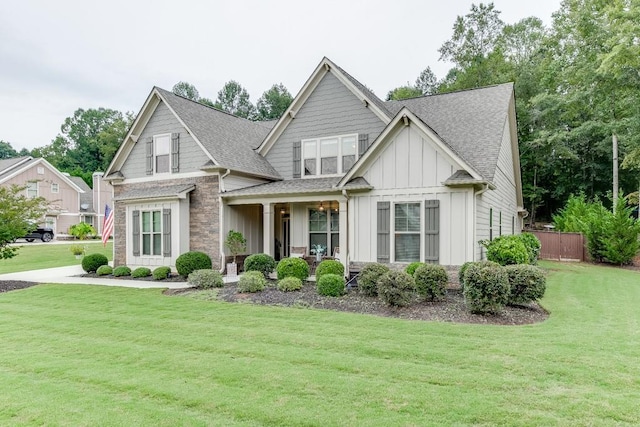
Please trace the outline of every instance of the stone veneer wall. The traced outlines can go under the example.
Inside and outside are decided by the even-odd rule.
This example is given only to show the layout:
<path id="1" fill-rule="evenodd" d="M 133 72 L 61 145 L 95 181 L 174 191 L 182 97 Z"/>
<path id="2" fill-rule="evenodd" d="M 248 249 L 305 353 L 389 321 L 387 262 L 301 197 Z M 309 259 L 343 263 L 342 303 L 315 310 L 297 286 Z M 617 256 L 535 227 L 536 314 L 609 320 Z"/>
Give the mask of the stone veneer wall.
<path id="1" fill-rule="evenodd" d="M 156 181 L 140 183 L 114 185 L 114 195 L 116 199 L 124 192 L 134 189 L 138 190 L 183 184 L 195 184 L 195 188 L 190 194 L 190 250 L 204 252 L 211 257 L 214 269 L 220 268 L 219 204 L 219 179 L 217 175 L 203 177 L 176 179 L 168 181 Z M 117 200 L 115 204 L 114 231 L 114 266 L 126 265 L 126 203 Z"/>

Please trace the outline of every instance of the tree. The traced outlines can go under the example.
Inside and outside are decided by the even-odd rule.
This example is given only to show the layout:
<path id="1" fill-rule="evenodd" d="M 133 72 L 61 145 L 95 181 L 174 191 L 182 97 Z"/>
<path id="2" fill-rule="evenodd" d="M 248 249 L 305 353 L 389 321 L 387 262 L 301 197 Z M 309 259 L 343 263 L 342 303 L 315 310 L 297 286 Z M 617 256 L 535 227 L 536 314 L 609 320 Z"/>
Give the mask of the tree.
<path id="1" fill-rule="evenodd" d="M 11 158 L 18 157 L 18 152 L 13 148 L 9 142 L 6 142 L 2 140 L 0 140 L 0 159 L 6 159 Z"/>
<path id="2" fill-rule="evenodd" d="M 176 95 L 198 102 L 200 99 L 199 92 L 194 85 L 184 81 L 180 81 L 173 86 L 172 91 Z"/>
<path id="3" fill-rule="evenodd" d="M 407 84 L 407 85 L 396 88 L 388 92 L 386 100 L 400 100 L 405 99 L 422 96 L 423 95 L 422 90 L 416 87 Z"/>
<path id="4" fill-rule="evenodd" d="M 231 80 L 224 85 L 222 89 L 218 92 L 218 96 L 214 106 L 219 109 L 243 118 L 252 119 L 255 113 L 255 108 L 251 102 L 248 92 L 238 82 Z"/>
<path id="5" fill-rule="evenodd" d="M 430 95 L 434 94 L 438 92 L 438 82 L 436 76 L 433 72 L 429 66 L 426 69 L 422 71 L 416 80 L 415 84 L 415 88 L 419 89 L 423 95 Z"/>
<path id="6" fill-rule="evenodd" d="M 268 120 L 279 119 L 289 106 L 293 100 L 292 96 L 284 85 L 282 83 L 278 84 L 275 84 L 268 90 L 264 92 L 257 102 L 257 120 Z"/>
<path id="7" fill-rule="evenodd" d="M 17 239 L 24 236 L 35 229 L 38 221 L 46 211 L 46 203 L 45 199 L 40 197 L 32 198 L 26 197 L 25 187 L 21 187 L 13 185 L 9 187 L 0 187 L 0 259 L 7 259 L 15 256 L 18 248 L 14 246 L 8 246 Z"/>

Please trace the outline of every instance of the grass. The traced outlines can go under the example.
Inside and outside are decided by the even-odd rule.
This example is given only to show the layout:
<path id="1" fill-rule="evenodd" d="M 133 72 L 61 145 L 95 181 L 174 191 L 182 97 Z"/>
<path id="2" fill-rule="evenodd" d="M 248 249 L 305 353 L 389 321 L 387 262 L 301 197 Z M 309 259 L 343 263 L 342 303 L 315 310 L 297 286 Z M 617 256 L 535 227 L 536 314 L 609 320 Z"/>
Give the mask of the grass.
<path id="1" fill-rule="evenodd" d="M 81 259 L 76 259 L 70 250 L 70 246 L 80 244 L 87 247 L 87 254 L 96 253 L 103 253 L 109 260 L 113 260 L 113 242 L 109 241 L 104 247 L 99 239 L 81 242 L 77 241 L 63 244 L 22 244 L 15 257 L 8 259 L 0 259 L 0 274 L 67 266 L 81 264 Z"/>
<path id="2" fill-rule="evenodd" d="M 419 322 L 326 311 L 257 306 L 163 296 L 160 291 L 77 285 L 44 285 L 0 295 L 0 396 L 0 425 L 222 425 L 229 426 L 460 425 L 638 425 L 640 420 L 637 404 L 640 399 L 640 276 L 637 272 L 578 264 L 545 263 L 551 271 L 543 305 L 552 311 L 549 320 L 541 324 L 517 327 Z"/>

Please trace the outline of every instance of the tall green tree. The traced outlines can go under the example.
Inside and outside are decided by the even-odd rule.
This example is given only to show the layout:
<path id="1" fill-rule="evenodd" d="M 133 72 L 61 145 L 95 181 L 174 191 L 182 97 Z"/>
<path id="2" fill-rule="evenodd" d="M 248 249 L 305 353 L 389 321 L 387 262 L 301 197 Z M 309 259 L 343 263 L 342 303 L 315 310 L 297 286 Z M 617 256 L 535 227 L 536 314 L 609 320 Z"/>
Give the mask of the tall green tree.
<path id="1" fill-rule="evenodd" d="M 242 118 L 253 119 L 255 115 L 255 106 L 250 102 L 250 97 L 246 89 L 233 79 L 224 85 L 222 89 L 218 92 L 218 96 L 214 106 L 217 108 Z"/>
<path id="2" fill-rule="evenodd" d="M 5 187 L 0 187 L 0 259 L 4 259 L 13 257 L 17 254 L 18 247 L 8 245 L 17 239 L 24 236 L 29 232 L 36 228 L 36 225 L 46 210 L 46 200 L 40 197 L 30 198 L 26 197 L 25 187 L 13 186 Z"/>
<path id="3" fill-rule="evenodd" d="M 422 90 L 409 84 L 398 87 L 388 92 L 386 99 L 387 101 L 392 100 L 400 100 L 405 99 L 422 96 Z"/>
<path id="4" fill-rule="evenodd" d="M 180 81 L 173 86 L 172 91 L 176 95 L 198 102 L 200 98 L 199 92 L 194 85 L 184 81 Z"/>
<path id="5" fill-rule="evenodd" d="M 437 93 L 439 84 L 437 78 L 435 74 L 430 67 L 428 67 L 422 71 L 416 80 L 415 84 L 415 88 L 419 89 L 422 95 L 431 95 Z"/>
<path id="6" fill-rule="evenodd" d="M 0 159 L 6 159 L 10 158 L 17 157 L 19 156 L 18 152 L 14 149 L 10 143 L 2 140 L 0 140 Z"/>
<path id="7" fill-rule="evenodd" d="M 292 102 L 293 98 L 285 86 L 281 83 L 275 84 L 268 90 L 264 92 L 257 102 L 256 106 L 257 114 L 256 116 L 257 120 L 268 120 L 279 119 Z"/>

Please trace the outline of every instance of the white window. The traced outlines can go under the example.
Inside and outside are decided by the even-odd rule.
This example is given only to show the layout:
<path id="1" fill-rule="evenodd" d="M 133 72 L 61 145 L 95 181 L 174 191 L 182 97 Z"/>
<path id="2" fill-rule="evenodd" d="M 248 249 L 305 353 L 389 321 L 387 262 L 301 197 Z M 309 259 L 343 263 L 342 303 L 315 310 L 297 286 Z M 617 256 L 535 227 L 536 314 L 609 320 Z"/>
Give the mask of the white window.
<path id="1" fill-rule="evenodd" d="M 421 218 L 421 203 L 397 203 L 394 210 L 395 258 L 395 262 L 407 262 L 420 261 L 421 227 L 420 228 Z"/>
<path id="2" fill-rule="evenodd" d="M 42 175 L 44 174 L 44 167 L 37 167 L 37 174 Z"/>
<path id="3" fill-rule="evenodd" d="M 154 136 L 154 163 L 155 173 L 170 173 L 170 164 L 171 142 L 171 134 L 166 134 L 164 135 L 160 135 Z"/>
<path id="4" fill-rule="evenodd" d="M 356 160 L 357 156 L 357 134 L 351 135 L 338 136 L 326 138 L 312 139 L 302 141 L 302 155 L 304 171 L 304 176 L 327 175 L 333 175 L 346 173 L 352 167 Z"/>
<path id="5" fill-rule="evenodd" d="M 38 197 L 38 182 L 36 181 L 31 181 L 27 183 L 27 197 L 29 198 L 33 198 Z"/>
<path id="6" fill-rule="evenodd" d="M 51 186 L 51 193 L 59 193 L 59 184 L 57 183 L 52 183 Z"/>
<path id="7" fill-rule="evenodd" d="M 331 255 L 336 247 L 339 247 L 339 212 L 323 208 L 322 210 L 318 209 L 311 209 L 309 212 L 309 240 L 310 248 L 316 247 L 320 244 L 324 249 L 323 255 Z"/>
<path id="8" fill-rule="evenodd" d="M 162 255 L 162 211 L 158 210 L 153 211 L 141 211 L 141 225 L 142 255 L 152 256 L 151 255 L 157 256 Z"/>
<path id="9" fill-rule="evenodd" d="M 81 219 L 81 221 L 92 226 L 94 225 L 93 222 L 93 218 L 95 217 L 87 215 L 83 215 Z"/>

